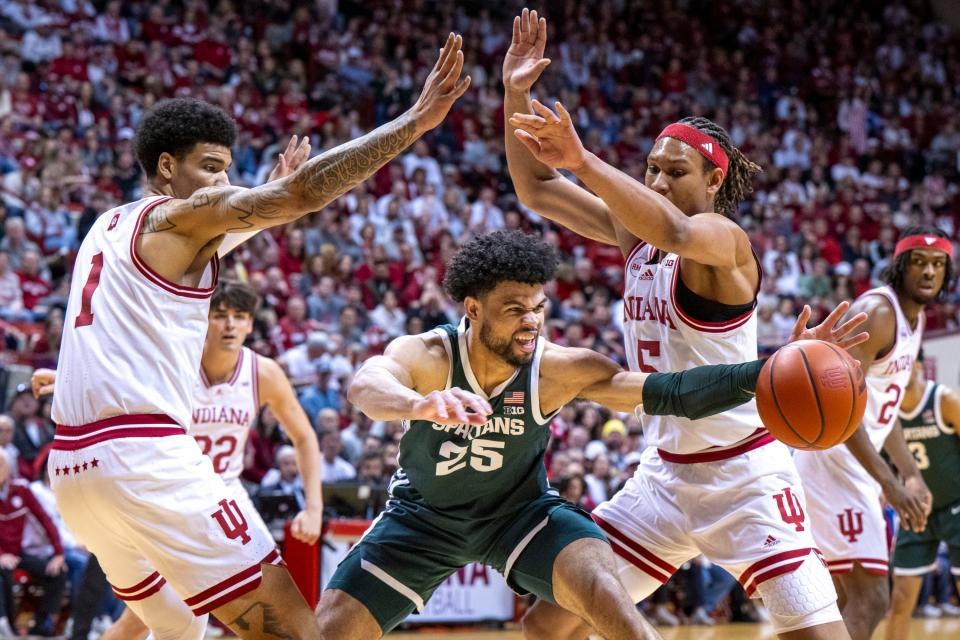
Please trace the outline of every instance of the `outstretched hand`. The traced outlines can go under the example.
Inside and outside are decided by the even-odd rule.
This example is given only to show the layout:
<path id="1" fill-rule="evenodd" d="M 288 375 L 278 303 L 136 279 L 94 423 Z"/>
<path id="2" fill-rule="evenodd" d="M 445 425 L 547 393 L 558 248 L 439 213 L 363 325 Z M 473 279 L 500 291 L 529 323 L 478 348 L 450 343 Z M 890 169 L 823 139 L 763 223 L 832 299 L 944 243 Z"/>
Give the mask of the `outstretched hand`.
<path id="1" fill-rule="evenodd" d="M 298 135 L 293 135 L 284 151 L 278 155 L 278 161 L 268 176 L 267 182 L 271 182 L 278 179 L 286 177 L 294 172 L 310 157 L 311 147 L 309 136 L 305 136 L 300 140 L 298 145 Z"/>
<path id="2" fill-rule="evenodd" d="M 555 103 L 556 113 L 538 101 L 534 99 L 531 103 L 535 114 L 514 113 L 509 119 L 509 123 L 515 127 L 514 134 L 540 162 L 552 168 L 575 170 L 586 162 L 587 153 L 573 125 L 570 115 L 560 102 Z"/>
<path id="3" fill-rule="evenodd" d="M 818 325 L 808 329 L 806 325 L 812 314 L 812 308 L 806 304 L 798 317 L 788 342 L 811 339 L 821 340 L 838 346 L 846 350 L 869 340 L 869 333 L 865 332 L 852 333 L 868 319 L 868 314 L 861 312 L 854 316 L 842 324 L 837 325 L 849 309 L 851 304 L 847 301 L 843 301 Z"/>
<path id="4" fill-rule="evenodd" d="M 492 412 L 492 408 L 488 401 L 473 393 L 455 387 L 441 391 L 434 391 L 426 395 L 414 405 L 412 419 L 425 420 L 444 425 L 483 425 Z M 468 413 L 467 408 L 473 410 Z"/>
<path id="5" fill-rule="evenodd" d="M 472 80 L 469 75 L 461 78 L 464 62 L 464 56 L 462 50 L 462 37 L 451 32 L 434 67 L 425 82 L 424 87 L 412 111 L 417 129 L 421 132 L 429 131 L 441 123 L 456 100 L 466 92 Z"/>
<path id="6" fill-rule="evenodd" d="M 514 18 L 511 45 L 506 54 L 503 65 L 502 78 L 506 90 L 528 91 L 550 63 L 550 59 L 544 57 L 547 34 L 546 20 L 538 15 L 537 10 L 531 11 L 524 8 L 521 15 Z"/>

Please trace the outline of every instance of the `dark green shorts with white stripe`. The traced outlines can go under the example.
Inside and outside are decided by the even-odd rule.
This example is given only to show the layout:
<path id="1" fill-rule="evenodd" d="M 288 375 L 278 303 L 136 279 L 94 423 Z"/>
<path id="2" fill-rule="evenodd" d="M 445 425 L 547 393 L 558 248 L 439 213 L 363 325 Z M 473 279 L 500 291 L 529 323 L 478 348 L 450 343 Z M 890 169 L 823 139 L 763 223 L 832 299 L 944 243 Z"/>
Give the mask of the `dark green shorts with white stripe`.
<path id="1" fill-rule="evenodd" d="M 950 562 L 954 575 L 960 575 L 960 501 L 930 512 L 926 529 L 922 532 L 913 532 L 901 527 L 898 533 L 893 556 L 894 575 L 921 575 L 934 571 L 939 544 L 942 541 L 947 543 Z"/>
<path id="2" fill-rule="evenodd" d="M 394 498 L 389 501 L 387 509 L 338 567 L 326 588 L 343 590 L 365 605 L 386 633 L 402 622 L 415 610 L 421 609 L 437 587 L 459 568 L 474 562 L 485 564 L 504 574 L 510 587 L 521 594 L 530 593 L 553 603 L 552 572 L 555 558 L 568 544 L 583 538 L 607 539 L 585 511 L 552 494 L 544 494 L 508 517 L 485 521 L 448 517 L 419 502 Z"/>

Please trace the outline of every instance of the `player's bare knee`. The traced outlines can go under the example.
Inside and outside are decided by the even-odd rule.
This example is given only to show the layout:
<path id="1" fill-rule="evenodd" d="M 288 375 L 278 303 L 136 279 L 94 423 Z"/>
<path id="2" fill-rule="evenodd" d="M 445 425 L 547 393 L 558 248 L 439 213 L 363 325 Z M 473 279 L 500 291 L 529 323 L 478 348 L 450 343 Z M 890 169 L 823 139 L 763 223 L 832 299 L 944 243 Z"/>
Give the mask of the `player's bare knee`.
<path id="1" fill-rule="evenodd" d="M 321 638 L 325 640 L 375 640 L 382 637 L 382 630 L 370 611 L 360 602 L 345 592 L 338 589 L 329 589 L 324 592 L 316 609 L 315 614 Z"/>
<path id="2" fill-rule="evenodd" d="M 521 629 L 525 640 L 546 640 L 551 637 L 549 627 L 544 620 L 541 611 L 535 606 L 525 612 L 521 620 Z"/>

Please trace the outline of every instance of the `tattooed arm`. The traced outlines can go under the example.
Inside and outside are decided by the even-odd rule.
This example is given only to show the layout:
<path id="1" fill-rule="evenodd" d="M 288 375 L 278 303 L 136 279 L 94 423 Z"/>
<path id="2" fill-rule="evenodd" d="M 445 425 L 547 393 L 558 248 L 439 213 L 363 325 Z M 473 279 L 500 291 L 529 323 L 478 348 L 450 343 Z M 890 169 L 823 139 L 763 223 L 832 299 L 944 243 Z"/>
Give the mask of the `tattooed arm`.
<path id="1" fill-rule="evenodd" d="M 450 34 L 416 104 L 401 116 L 360 138 L 339 146 L 305 163 L 290 176 L 250 189 L 235 187 L 214 187 L 197 191 L 189 199 L 164 202 L 149 213 L 142 230 L 143 234 L 165 233 L 179 236 L 195 249 L 194 257 L 227 233 L 258 230 L 288 223 L 310 212 L 319 210 L 336 198 L 355 187 L 404 150 L 421 135 L 440 124 L 453 104 L 466 90 L 471 82 L 469 76 L 461 78 L 463 59 L 461 37 Z"/>

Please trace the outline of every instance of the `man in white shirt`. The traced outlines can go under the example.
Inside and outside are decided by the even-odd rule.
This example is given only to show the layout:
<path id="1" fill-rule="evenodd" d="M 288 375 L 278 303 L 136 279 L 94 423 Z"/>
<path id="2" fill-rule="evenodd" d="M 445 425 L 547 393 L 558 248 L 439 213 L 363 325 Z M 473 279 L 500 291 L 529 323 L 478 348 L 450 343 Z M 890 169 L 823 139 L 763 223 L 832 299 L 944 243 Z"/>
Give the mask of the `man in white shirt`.
<path id="1" fill-rule="evenodd" d="M 342 441 L 338 430 L 328 430 L 320 433 L 320 446 L 322 455 L 321 462 L 321 469 L 324 482 L 329 484 L 351 480 L 356 477 L 356 469 L 348 462 L 340 456 L 342 449 Z"/>

